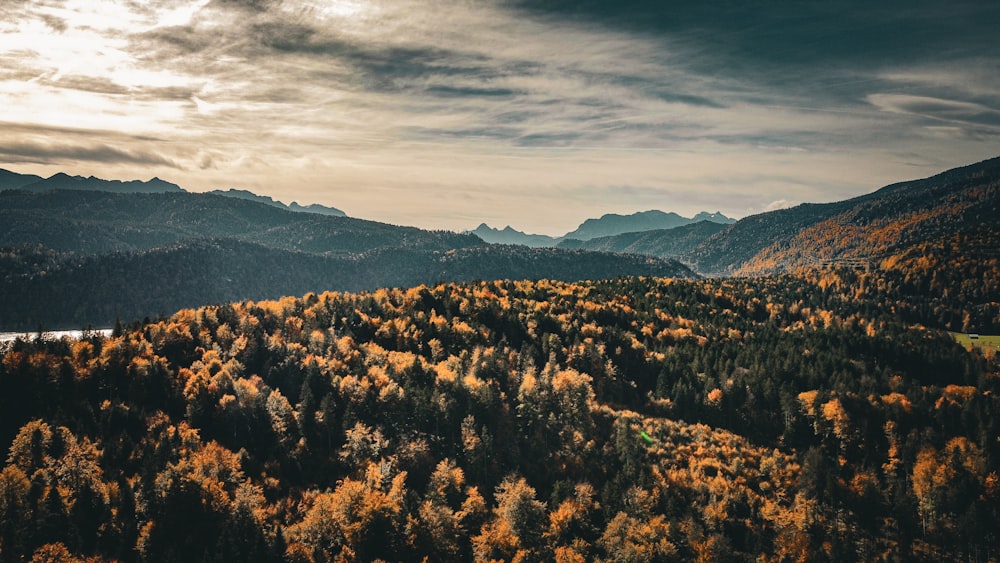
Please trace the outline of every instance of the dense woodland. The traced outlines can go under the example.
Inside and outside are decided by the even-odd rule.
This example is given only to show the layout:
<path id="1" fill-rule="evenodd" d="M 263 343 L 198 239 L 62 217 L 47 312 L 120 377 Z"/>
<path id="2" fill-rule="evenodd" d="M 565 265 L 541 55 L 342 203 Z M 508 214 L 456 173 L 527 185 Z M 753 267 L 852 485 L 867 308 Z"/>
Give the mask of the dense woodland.
<path id="1" fill-rule="evenodd" d="M 995 561 L 1000 559 L 1000 420 L 1000 366 L 996 357 L 960 347 L 943 330 L 942 317 L 965 317 L 961 303 L 938 290 L 936 301 L 914 302 L 899 272 L 837 270 L 764 278 L 693 280 L 626 278 L 596 282 L 470 282 L 353 294 L 331 293 L 183 310 L 168 319 L 120 328 L 108 339 L 92 335 L 77 341 L 16 341 L 6 346 L 0 366 L 0 442 L 10 446 L 0 477 L 0 560 L 116 559 L 124 561 L 260 560 L 264 561 L 477 560 L 534 561 Z"/>
<path id="2" fill-rule="evenodd" d="M 676 276 L 695 277 L 689 269 L 674 260 L 631 255 L 552 249 L 532 249 L 521 246 L 483 245 L 442 251 L 422 248 L 377 248 L 363 253 L 331 256 L 271 248 L 252 243 L 225 239 L 184 242 L 157 249 L 80 257 L 35 246 L 0 248 L 0 328 L 27 330 L 113 326 L 117 319 L 157 318 L 186 307 L 251 299 L 277 298 L 331 289 L 353 291 L 383 287 L 406 287 L 450 281 L 508 278 L 521 279 L 544 278 L 571 281 L 626 275 Z"/>

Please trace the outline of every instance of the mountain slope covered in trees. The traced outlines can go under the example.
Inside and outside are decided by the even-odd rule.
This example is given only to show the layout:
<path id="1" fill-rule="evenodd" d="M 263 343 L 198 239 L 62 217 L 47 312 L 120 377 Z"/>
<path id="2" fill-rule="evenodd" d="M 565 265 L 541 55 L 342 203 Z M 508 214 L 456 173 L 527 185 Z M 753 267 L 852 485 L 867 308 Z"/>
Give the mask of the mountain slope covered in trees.
<path id="1" fill-rule="evenodd" d="M 18 341 L 7 346 L 0 364 L 0 441 L 10 447 L 0 478 L 0 558 L 94 556 L 121 560 L 322 561 L 421 560 L 769 561 L 996 560 L 1000 525 L 999 365 L 995 359 L 963 348 L 938 329 L 932 312 L 904 300 L 880 274 L 846 271 L 809 276 L 695 281 L 637 278 L 586 283 L 474 282 L 355 294 L 325 294 L 184 310 L 168 319 L 78 341 Z"/>
<path id="2" fill-rule="evenodd" d="M 943 239 L 975 239 L 977 245 L 969 247 L 970 259 L 991 258 L 978 252 L 981 247 L 1000 248 L 1000 239 L 995 238 L 1000 220 L 1000 157 L 948 171 L 929 178 L 890 185 L 871 193 L 845 201 L 825 204 L 804 204 L 797 207 L 747 217 L 708 239 L 684 258 L 695 270 L 706 275 L 751 275 L 781 272 L 826 261 L 860 258 L 877 262 L 894 257 L 901 258 L 926 245 L 936 245 Z"/>
<path id="3" fill-rule="evenodd" d="M 8 246 L 41 244 L 52 250 L 82 254 L 92 254 L 133 250 L 145 250 L 193 239 L 210 238 L 230 238 L 278 249 L 331 254 L 361 252 L 381 247 L 412 247 L 441 250 L 482 245 L 476 237 L 443 231 L 430 231 L 351 218 L 292 212 L 259 202 L 210 194 L 178 193 L 122 194 L 65 190 L 36 193 L 17 191 L 0 192 L 0 246 Z"/>
<path id="4" fill-rule="evenodd" d="M 551 278 L 571 281 L 633 275 L 695 277 L 691 271 L 676 261 L 631 255 L 490 245 L 444 250 L 388 246 L 350 255 L 326 255 L 282 250 L 230 239 L 188 241 L 143 252 L 128 252 L 73 258 L 32 246 L 0 254 L 4 274 L 0 279 L 0 325 L 9 330 L 29 330 L 113 325 L 117 319 L 156 318 L 185 307 L 331 290 L 352 291 L 385 287 L 402 287 L 448 280 Z"/>

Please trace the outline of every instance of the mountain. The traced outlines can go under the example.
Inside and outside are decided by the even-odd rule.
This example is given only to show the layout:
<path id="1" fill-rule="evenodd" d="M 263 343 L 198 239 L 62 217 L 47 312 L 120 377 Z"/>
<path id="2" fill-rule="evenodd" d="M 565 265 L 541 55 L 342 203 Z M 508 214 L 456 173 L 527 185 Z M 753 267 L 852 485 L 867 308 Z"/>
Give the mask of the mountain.
<path id="1" fill-rule="evenodd" d="M 48 178 L 32 175 L 19 174 L 8 170 L 0 169 L 0 191 L 9 190 L 22 190 L 36 192 L 55 190 L 75 190 L 93 192 L 101 191 L 115 193 L 174 193 L 187 191 L 177 185 L 155 177 L 145 182 L 136 180 L 129 181 L 107 180 L 94 177 L 73 176 L 63 173 L 58 173 Z M 347 215 L 342 210 L 317 204 L 301 205 L 295 201 L 287 205 L 270 197 L 255 194 L 247 190 L 237 189 L 215 190 L 209 193 L 226 197 L 253 201 L 292 211 L 342 217 Z"/>
<path id="2" fill-rule="evenodd" d="M 187 192 L 140 194 L 122 194 L 106 192 L 56 191 L 42 192 L 0 191 L 0 246 L 40 244 L 56 251 L 83 254 L 144 250 L 188 240 L 231 238 L 279 249 L 325 254 L 364 252 L 379 247 L 412 247 L 441 250 L 485 244 L 476 237 L 443 231 L 427 231 L 411 227 L 400 227 L 359 219 L 294 212 L 271 205 L 243 199 Z"/>
<path id="3" fill-rule="evenodd" d="M 155 177 L 145 182 L 137 180 L 128 181 L 112 180 L 106 180 L 94 177 L 73 176 L 63 173 L 58 173 L 46 179 L 41 179 L 32 183 L 27 183 L 17 187 L 17 189 L 38 192 L 52 190 L 69 190 L 102 191 L 117 193 L 147 193 L 180 192 L 185 191 L 179 186 Z"/>
<path id="4" fill-rule="evenodd" d="M 530 247 L 550 247 L 555 246 L 559 239 L 543 235 L 528 234 L 514 229 L 508 226 L 501 230 L 490 227 L 485 223 L 481 223 L 475 230 L 469 232 L 489 243 L 522 245 Z"/>
<path id="5" fill-rule="evenodd" d="M 311 204 L 307 206 L 303 206 L 294 201 L 287 205 L 268 196 L 258 195 L 247 190 L 237 189 L 231 189 L 227 190 L 214 190 L 207 193 L 228 197 L 253 201 L 296 212 L 314 213 L 318 214 L 342 217 L 346 216 L 346 213 L 339 209 L 318 204 Z"/>
<path id="6" fill-rule="evenodd" d="M 584 241 L 573 239 L 564 239 L 559 242 L 557 248 L 594 250 L 599 251 L 640 254 L 661 257 L 679 257 L 688 253 L 710 237 L 726 228 L 725 224 L 705 220 L 669 229 L 661 229 L 638 232 L 630 232 L 612 236 L 594 238 Z"/>
<path id="7" fill-rule="evenodd" d="M 994 257 L 1000 241 L 996 234 L 1000 229 L 1000 157 L 948 171 L 929 178 L 894 184 L 849 200 L 824 204 L 807 204 L 745 218 L 706 240 L 685 256 L 685 261 L 693 265 L 696 271 L 710 275 L 760 275 L 849 260 L 864 261 L 879 267 L 897 266 L 905 256 L 912 262 L 925 251 L 937 247 L 937 256 L 946 251 L 966 255 L 966 262 Z M 958 246 L 955 251 L 944 248 Z"/>
<path id="8" fill-rule="evenodd" d="M 0 168 L 0 191 L 12 189 L 18 189 L 23 186 L 35 183 L 44 180 L 40 176 L 28 174 L 21 174 Z"/>
<path id="9" fill-rule="evenodd" d="M 705 212 L 703 210 L 690 219 L 694 223 L 704 221 L 712 222 L 713 223 L 726 225 L 735 223 L 736 220 L 728 217 L 718 211 L 713 213 Z"/>
<path id="10" fill-rule="evenodd" d="M 625 233 L 646 231 L 673 228 L 704 220 L 720 223 L 728 223 L 733 221 L 720 213 L 710 213 L 700 212 L 694 219 L 689 219 L 672 212 L 667 213 L 656 210 L 650 210 L 629 215 L 607 214 L 597 219 L 587 219 L 575 230 L 566 234 L 563 239 L 588 240 L 599 237 L 612 236 Z"/>

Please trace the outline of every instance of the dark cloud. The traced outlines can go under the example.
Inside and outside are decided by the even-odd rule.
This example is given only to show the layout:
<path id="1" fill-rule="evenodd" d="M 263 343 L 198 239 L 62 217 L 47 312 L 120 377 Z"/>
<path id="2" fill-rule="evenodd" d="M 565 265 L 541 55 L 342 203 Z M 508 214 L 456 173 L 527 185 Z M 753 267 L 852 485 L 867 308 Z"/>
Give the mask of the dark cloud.
<path id="1" fill-rule="evenodd" d="M 151 152 L 139 150 L 131 150 L 98 143 L 88 144 L 13 142 L 0 141 L 0 158 L 8 162 L 46 164 L 60 164 L 69 161 L 82 161 L 107 164 L 118 163 L 149 165 L 158 165 L 179 168 L 177 164 L 161 155 Z"/>
<path id="2" fill-rule="evenodd" d="M 102 94 L 123 95 L 129 93 L 129 88 L 122 85 L 118 84 L 107 78 L 93 76 L 77 75 L 65 75 L 54 79 L 46 77 L 40 80 L 39 82 L 46 85 Z"/>
<path id="3" fill-rule="evenodd" d="M 468 87 L 441 85 L 426 87 L 425 92 L 432 95 L 449 98 L 454 97 L 464 98 L 465 97 L 484 97 L 488 98 L 501 97 L 512 97 L 522 92 L 506 88 L 490 88 Z"/>
<path id="4" fill-rule="evenodd" d="M 945 3 L 933 0 L 886 0 L 878 2 L 847 0 L 832 2 L 825 0 L 732 0 L 717 2 L 704 2 L 696 0 L 513 0 L 509 4 L 527 12 L 543 16 L 584 20 L 591 23 L 648 33 L 685 33 L 704 45 L 748 59 L 810 63 L 841 60 L 856 62 L 859 58 L 872 62 L 879 59 L 914 59 L 928 53 L 947 56 L 949 52 L 973 52 L 979 48 L 992 48 L 997 24 L 1000 20 L 1000 4 L 975 0 L 959 0 Z M 957 45 L 954 40 L 957 36 L 963 39 Z"/>
<path id="5" fill-rule="evenodd" d="M 213 0 L 211 4 L 217 6 L 227 8 L 235 8 L 255 12 L 265 12 L 281 4 L 281 0 Z"/>
<path id="6" fill-rule="evenodd" d="M 47 78 L 40 80 L 40 83 L 57 87 L 95 93 L 130 97 L 131 99 L 142 100 L 175 101 L 188 100 L 196 93 L 195 89 L 187 87 L 157 87 L 140 85 L 136 86 L 127 86 L 119 84 L 108 78 L 77 75 L 63 75 L 55 79 Z"/>
<path id="7" fill-rule="evenodd" d="M 761 0 L 710 2 L 691 0 L 514 0 L 507 4 L 529 16 L 554 21 L 572 21 L 664 40 L 666 51 L 677 47 L 685 52 L 684 67 L 706 76 L 730 77 L 757 84 L 778 95 L 809 98 L 820 104 L 847 104 L 863 102 L 864 94 L 875 90 L 879 84 L 858 82 L 884 69 L 937 63 L 962 65 L 985 64 L 998 73 L 996 35 L 1000 20 L 1000 3 L 969 0 L 942 2 L 931 0 L 888 0 L 879 2 L 810 0 L 806 1 Z"/>
<path id="8" fill-rule="evenodd" d="M 403 133 L 406 138 L 417 141 L 439 141 L 443 139 L 451 140 L 462 139 L 488 139 L 509 141 L 516 139 L 523 133 L 523 129 L 496 126 L 476 128 L 472 127 L 458 128 L 434 128 L 410 126 L 403 129 Z"/>
<path id="9" fill-rule="evenodd" d="M 67 24 L 64 19 L 47 14 L 43 14 L 38 16 L 44 23 L 55 31 L 62 33 L 67 30 Z"/>
<path id="10" fill-rule="evenodd" d="M 516 141 L 517 146 L 528 148 L 539 148 L 568 147 L 584 138 L 581 134 L 574 132 L 542 132 L 540 133 L 533 133 L 520 136 Z"/>

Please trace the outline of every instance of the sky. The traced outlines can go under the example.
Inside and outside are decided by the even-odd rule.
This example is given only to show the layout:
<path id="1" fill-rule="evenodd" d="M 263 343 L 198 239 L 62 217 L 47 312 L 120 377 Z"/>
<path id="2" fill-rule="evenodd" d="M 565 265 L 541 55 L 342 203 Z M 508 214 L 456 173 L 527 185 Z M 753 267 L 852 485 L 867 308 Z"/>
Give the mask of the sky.
<path id="1" fill-rule="evenodd" d="M 466 230 L 482 223 L 559 236 L 591 216 L 658 209 L 690 216 L 704 209 L 737 217 L 801 203 L 842 200 L 897 181 L 918 178 L 1000 154 L 1000 1 L 985 1 L 580 0 L 0 0 L 0 168 L 46 176 L 59 172 L 124 180 L 161 177 L 194 192 L 241 187 L 279 200 L 332 205 L 355 217 L 427 228 Z"/>

